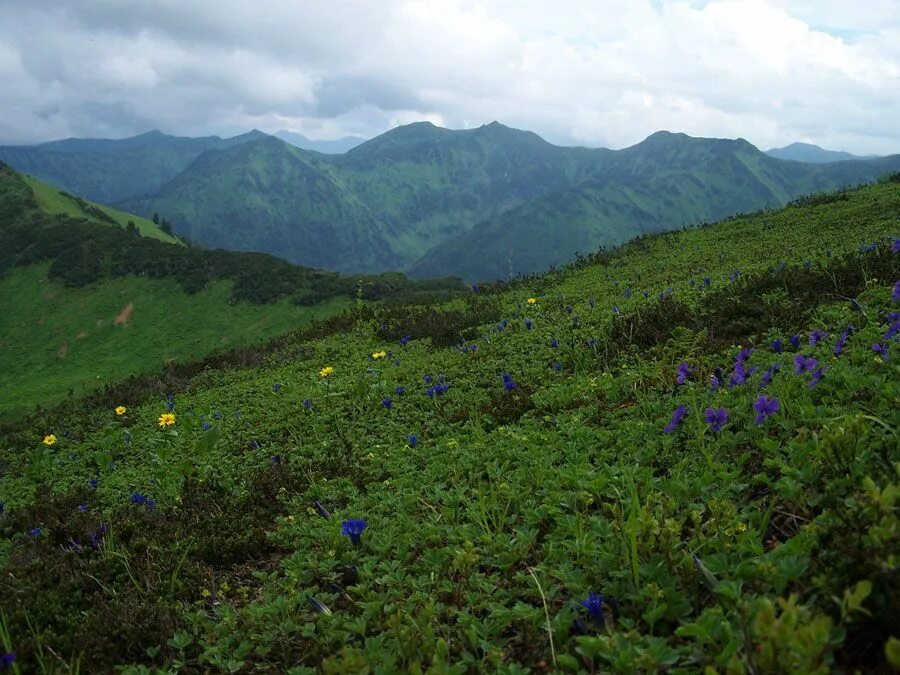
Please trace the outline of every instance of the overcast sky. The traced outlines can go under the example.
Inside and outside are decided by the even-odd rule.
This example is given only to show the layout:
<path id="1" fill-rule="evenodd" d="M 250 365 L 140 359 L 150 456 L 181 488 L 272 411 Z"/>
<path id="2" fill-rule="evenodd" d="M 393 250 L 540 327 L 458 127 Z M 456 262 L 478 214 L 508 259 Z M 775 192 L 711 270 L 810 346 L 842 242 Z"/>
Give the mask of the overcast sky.
<path id="1" fill-rule="evenodd" d="M 659 128 L 697 136 L 743 137 L 763 149 L 799 140 L 858 153 L 900 153 L 900 0 L 727 0 L 708 2 L 645 0 L 255 0 L 1 0 L 0 5 L 0 143 L 28 143 L 72 136 L 118 138 L 154 129 L 178 135 L 236 134 L 254 127 L 270 132 L 286 128 L 320 140 L 354 134 L 371 137 L 399 124 L 426 119 L 451 129 L 476 126 L 494 120 L 538 132 L 552 142 L 618 148 L 634 144 Z"/>

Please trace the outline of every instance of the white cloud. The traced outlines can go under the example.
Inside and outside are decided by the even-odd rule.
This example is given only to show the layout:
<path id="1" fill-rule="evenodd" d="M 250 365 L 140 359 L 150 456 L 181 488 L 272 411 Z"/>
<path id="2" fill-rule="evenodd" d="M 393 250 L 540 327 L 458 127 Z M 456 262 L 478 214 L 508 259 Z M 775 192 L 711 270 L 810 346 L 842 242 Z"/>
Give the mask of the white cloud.
<path id="1" fill-rule="evenodd" d="M 862 153 L 900 152 L 900 4 L 894 0 L 721 0 L 705 3 L 687 2 L 560 0 L 552 5 L 539 0 L 397 0 L 275 1 L 252 6 L 240 0 L 135 0 L 126 4 L 111 0 L 6 0 L 0 10 L 0 140 L 29 142 L 67 135 L 129 135 L 154 126 L 173 133 L 229 133 L 255 126 L 272 131 L 286 127 L 317 138 L 354 134 L 375 135 L 396 124 L 425 119 L 457 128 L 496 120 L 538 132 L 555 141 L 623 147 L 661 128 L 708 136 L 742 137 L 764 148 L 800 139 Z"/>

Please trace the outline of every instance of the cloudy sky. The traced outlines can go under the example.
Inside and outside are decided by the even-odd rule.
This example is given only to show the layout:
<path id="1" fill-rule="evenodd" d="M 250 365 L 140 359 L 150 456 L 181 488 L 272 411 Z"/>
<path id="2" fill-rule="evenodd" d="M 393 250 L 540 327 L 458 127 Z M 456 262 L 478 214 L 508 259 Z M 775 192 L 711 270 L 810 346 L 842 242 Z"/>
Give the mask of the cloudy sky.
<path id="1" fill-rule="evenodd" d="M 699 136 L 744 137 L 763 149 L 802 140 L 859 153 L 900 153 L 900 0 L 725 0 L 717 1 L 615 0 L 219 0 L 1 0 L 0 15 L 0 143 L 27 143 L 72 136 L 123 137 L 156 128 L 178 135 L 236 134 L 254 127 L 271 132 L 286 128 L 320 140 L 354 134 L 370 137 L 397 125 L 424 119 L 455 129 L 495 121 L 536 131 L 552 142 L 619 148 L 635 143 L 660 128 Z"/>

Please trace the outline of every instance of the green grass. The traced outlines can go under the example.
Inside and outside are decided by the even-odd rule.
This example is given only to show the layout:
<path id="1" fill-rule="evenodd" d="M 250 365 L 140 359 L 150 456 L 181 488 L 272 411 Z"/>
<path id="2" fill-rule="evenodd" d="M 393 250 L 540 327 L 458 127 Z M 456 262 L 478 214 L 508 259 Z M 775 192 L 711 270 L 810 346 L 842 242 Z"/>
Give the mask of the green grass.
<path id="1" fill-rule="evenodd" d="M 896 564 L 900 539 L 900 355 L 897 342 L 884 337 L 899 305 L 891 297 L 900 273 L 900 254 L 892 253 L 900 185 L 885 183 L 811 205 L 639 241 L 574 267 L 497 291 L 502 320 L 472 327 L 468 317 L 433 307 L 433 325 L 385 311 L 343 333 L 285 345 L 261 367 L 205 371 L 164 395 L 90 403 L 7 426 L 0 452 L 4 465 L 0 598 L 5 636 L 27 671 L 64 671 L 77 660 L 96 671 L 313 673 L 400 672 L 694 672 L 771 673 L 879 672 L 898 665 L 895 617 L 900 598 Z M 750 381 L 709 389 L 716 367 L 733 376 L 741 347 L 749 347 Z M 825 370 L 822 380 L 793 372 L 796 355 L 813 356 Z M 779 411 L 757 425 L 753 404 L 761 394 L 779 399 Z M 361 518 L 369 523 L 357 546 L 341 534 L 342 521 Z M 449 348 L 431 342 L 455 321 L 466 341 Z M 728 424 L 715 432 L 704 418 L 707 407 L 727 409 Z M 603 618 L 580 605 L 593 591 L 605 597 Z M 158 418 L 171 407 L 177 421 L 170 430 L 159 430 Z M 663 431 L 680 404 L 687 413 L 671 434 Z M 692 368 L 688 382 L 675 382 L 681 361 Z M 47 450 L 39 439 L 51 432 L 59 441 Z M 427 394 L 436 382 L 450 385 L 444 393 Z M 842 350 L 834 351 L 841 331 L 849 331 Z M 769 346 L 776 337 L 785 343 L 783 354 Z M 760 378 L 778 363 L 769 385 Z M 887 344 L 886 360 L 871 348 Z M 811 345 L 813 330 L 828 333 Z M 506 391 L 504 373 L 517 383 Z M 114 403 L 129 409 L 117 418 Z"/>
<path id="2" fill-rule="evenodd" d="M 37 405 L 49 406 L 72 394 L 80 397 L 112 381 L 157 370 L 165 362 L 195 359 L 214 351 L 258 342 L 340 311 L 352 303 L 347 299 L 336 299 L 308 308 L 299 308 L 287 300 L 265 306 L 229 302 L 230 283 L 218 281 L 201 293 L 187 295 L 174 280 L 154 280 L 129 277 L 107 280 L 82 288 L 69 288 L 46 279 L 47 264 L 12 270 L 0 280 L 0 368 L 5 393 L 0 402 L 0 417 L 21 413 Z M 115 318 L 130 305 L 134 305 L 127 322 L 116 325 Z"/>
<path id="3" fill-rule="evenodd" d="M 168 243 L 183 245 L 179 240 L 163 231 L 150 220 L 109 207 L 78 198 L 61 191 L 53 186 L 23 174 L 23 179 L 33 191 L 38 207 L 48 213 L 86 219 L 92 222 L 108 226 L 112 224 L 110 220 L 121 227 L 125 227 L 132 221 L 142 236 L 149 237 Z M 98 217 L 98 210 L 110 219 Z"/>

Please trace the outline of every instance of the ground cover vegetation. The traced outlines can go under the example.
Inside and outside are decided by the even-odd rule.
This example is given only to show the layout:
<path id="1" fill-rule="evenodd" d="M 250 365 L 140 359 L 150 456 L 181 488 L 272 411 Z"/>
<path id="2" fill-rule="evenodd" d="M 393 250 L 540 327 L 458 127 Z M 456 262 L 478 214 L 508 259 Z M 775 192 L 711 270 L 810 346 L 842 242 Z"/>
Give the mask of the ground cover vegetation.
<path id="1" fill-rule="evenodd" d="M 898 598 L 900 423 L 900 183 L 888 181 L 808 200 L 785 209 L 676 233 L 646 237 L 548 274 L 506 285 L 474 286 L 468 298 L 423 308 L 369 306 L 281 339 L 257 358 L 190 370 L 154 388 L 138 381 L 80 403 L 2 427 L 0 630 L 5 663 L 21 672 L 355 672 L 870 672 L 899 667 Z"/>

